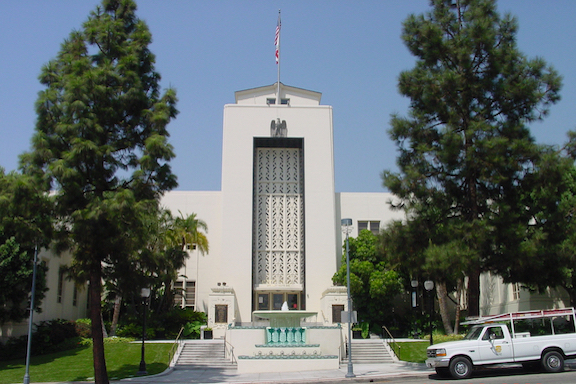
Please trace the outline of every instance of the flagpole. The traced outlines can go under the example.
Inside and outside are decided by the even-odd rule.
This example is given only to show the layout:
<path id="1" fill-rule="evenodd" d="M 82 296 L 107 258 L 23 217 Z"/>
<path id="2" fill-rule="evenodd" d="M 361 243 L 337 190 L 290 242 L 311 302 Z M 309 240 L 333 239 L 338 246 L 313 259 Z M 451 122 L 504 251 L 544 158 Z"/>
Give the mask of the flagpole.
<path id="1" fill-rule="evenodd" d="M 276 105 L 280 105 L 281 100 L 280 99 L 280 44 L 281 22 L 281 10 L 279 10 L 278 17 L 278 19 L 276 31 L 276 51 L 277 73 L 277 92 Z"/>

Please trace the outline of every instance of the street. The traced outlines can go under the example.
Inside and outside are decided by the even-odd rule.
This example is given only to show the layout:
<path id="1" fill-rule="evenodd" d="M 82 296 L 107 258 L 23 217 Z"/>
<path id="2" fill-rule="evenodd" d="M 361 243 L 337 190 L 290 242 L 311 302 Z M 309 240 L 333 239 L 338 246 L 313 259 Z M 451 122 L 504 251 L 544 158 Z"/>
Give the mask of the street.
<path id="1" fill-rule="evenodd" d="M 488 368 L 475 371 L 471 379 L 461 380 L 442 378 L 435 374 L 418 378 L 414 377 L 406 378 L 391 378 L 390 380 L 374 381 L 376 383 L 392 383 L 413 384 L 454 384 L 458 383 L 465 384 L 572 384 L 576 383 L 576 370 L 567 368 L 565 372 L 556 374 L 544 373 L 528 373 L 521 368 L 517 367 L 508 367 L 504 368 L 500 367 L 498 368 Z"/>

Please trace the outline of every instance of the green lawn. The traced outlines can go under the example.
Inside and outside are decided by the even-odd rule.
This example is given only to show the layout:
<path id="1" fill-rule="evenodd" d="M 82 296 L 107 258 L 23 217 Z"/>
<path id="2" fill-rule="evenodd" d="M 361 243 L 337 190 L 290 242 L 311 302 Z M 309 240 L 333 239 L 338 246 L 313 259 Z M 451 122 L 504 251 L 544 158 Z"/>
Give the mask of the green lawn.
<path id="1" fill-rule="evenodd" d="M 426 348 L 430 345 L 428 341 L 423 341 L 421 342 L 397 342 L 399 349 L 395 348 L 393 344 L 391 346 L 395 351 L 400 360 L 404 361 L 421 363 L 425 362 L 426 358 Z"/>
<path id="2" fill-rule="evenodd" d="M 30 367 L 30 382 L 85 381 L 93 380 L 93 371 L 92 346 L 51 354 L 32 357 Z M 105 344 L 106 361 L 109 378 L 113 380 L 135 376 L 138 370 L 141 357 L 141 344 L 130 343 Z M 169 366 L 169 354 L 172 344 L 147 343 L 145 347 L 145 360 L 148 374 L 156 374 L 164 371 Z M 0 384 L 22 383 L 25 372 L 25 359 L 0 362 Z"/>

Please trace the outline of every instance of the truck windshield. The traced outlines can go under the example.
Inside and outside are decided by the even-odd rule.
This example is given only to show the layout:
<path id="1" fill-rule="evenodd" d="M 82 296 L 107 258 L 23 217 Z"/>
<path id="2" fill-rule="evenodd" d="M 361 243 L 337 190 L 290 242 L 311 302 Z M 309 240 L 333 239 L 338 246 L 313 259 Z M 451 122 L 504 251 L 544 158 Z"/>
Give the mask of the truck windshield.
<path id="1" fill-rule="evenodd" d="M 467 334 L 464 338 L 466 340 L 474 340 L 478 339 L 483 329 L 483 326 L 476 326 L 472 328 L 471 328 Z"/>

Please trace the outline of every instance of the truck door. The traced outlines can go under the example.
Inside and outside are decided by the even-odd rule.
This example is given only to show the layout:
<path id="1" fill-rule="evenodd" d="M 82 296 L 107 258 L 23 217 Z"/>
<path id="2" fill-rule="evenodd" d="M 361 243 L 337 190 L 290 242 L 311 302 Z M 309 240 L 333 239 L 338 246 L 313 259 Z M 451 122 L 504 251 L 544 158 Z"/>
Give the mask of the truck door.
<path id="1" fill-rule="evenodd" d="M 484 363 L 492 363 L 509 362 L 513 361 L 513 353 L 511 341 L 509 333 L 504 325 L 485 326 L 484 332 L 479 341 L 480 360 Z"/>

